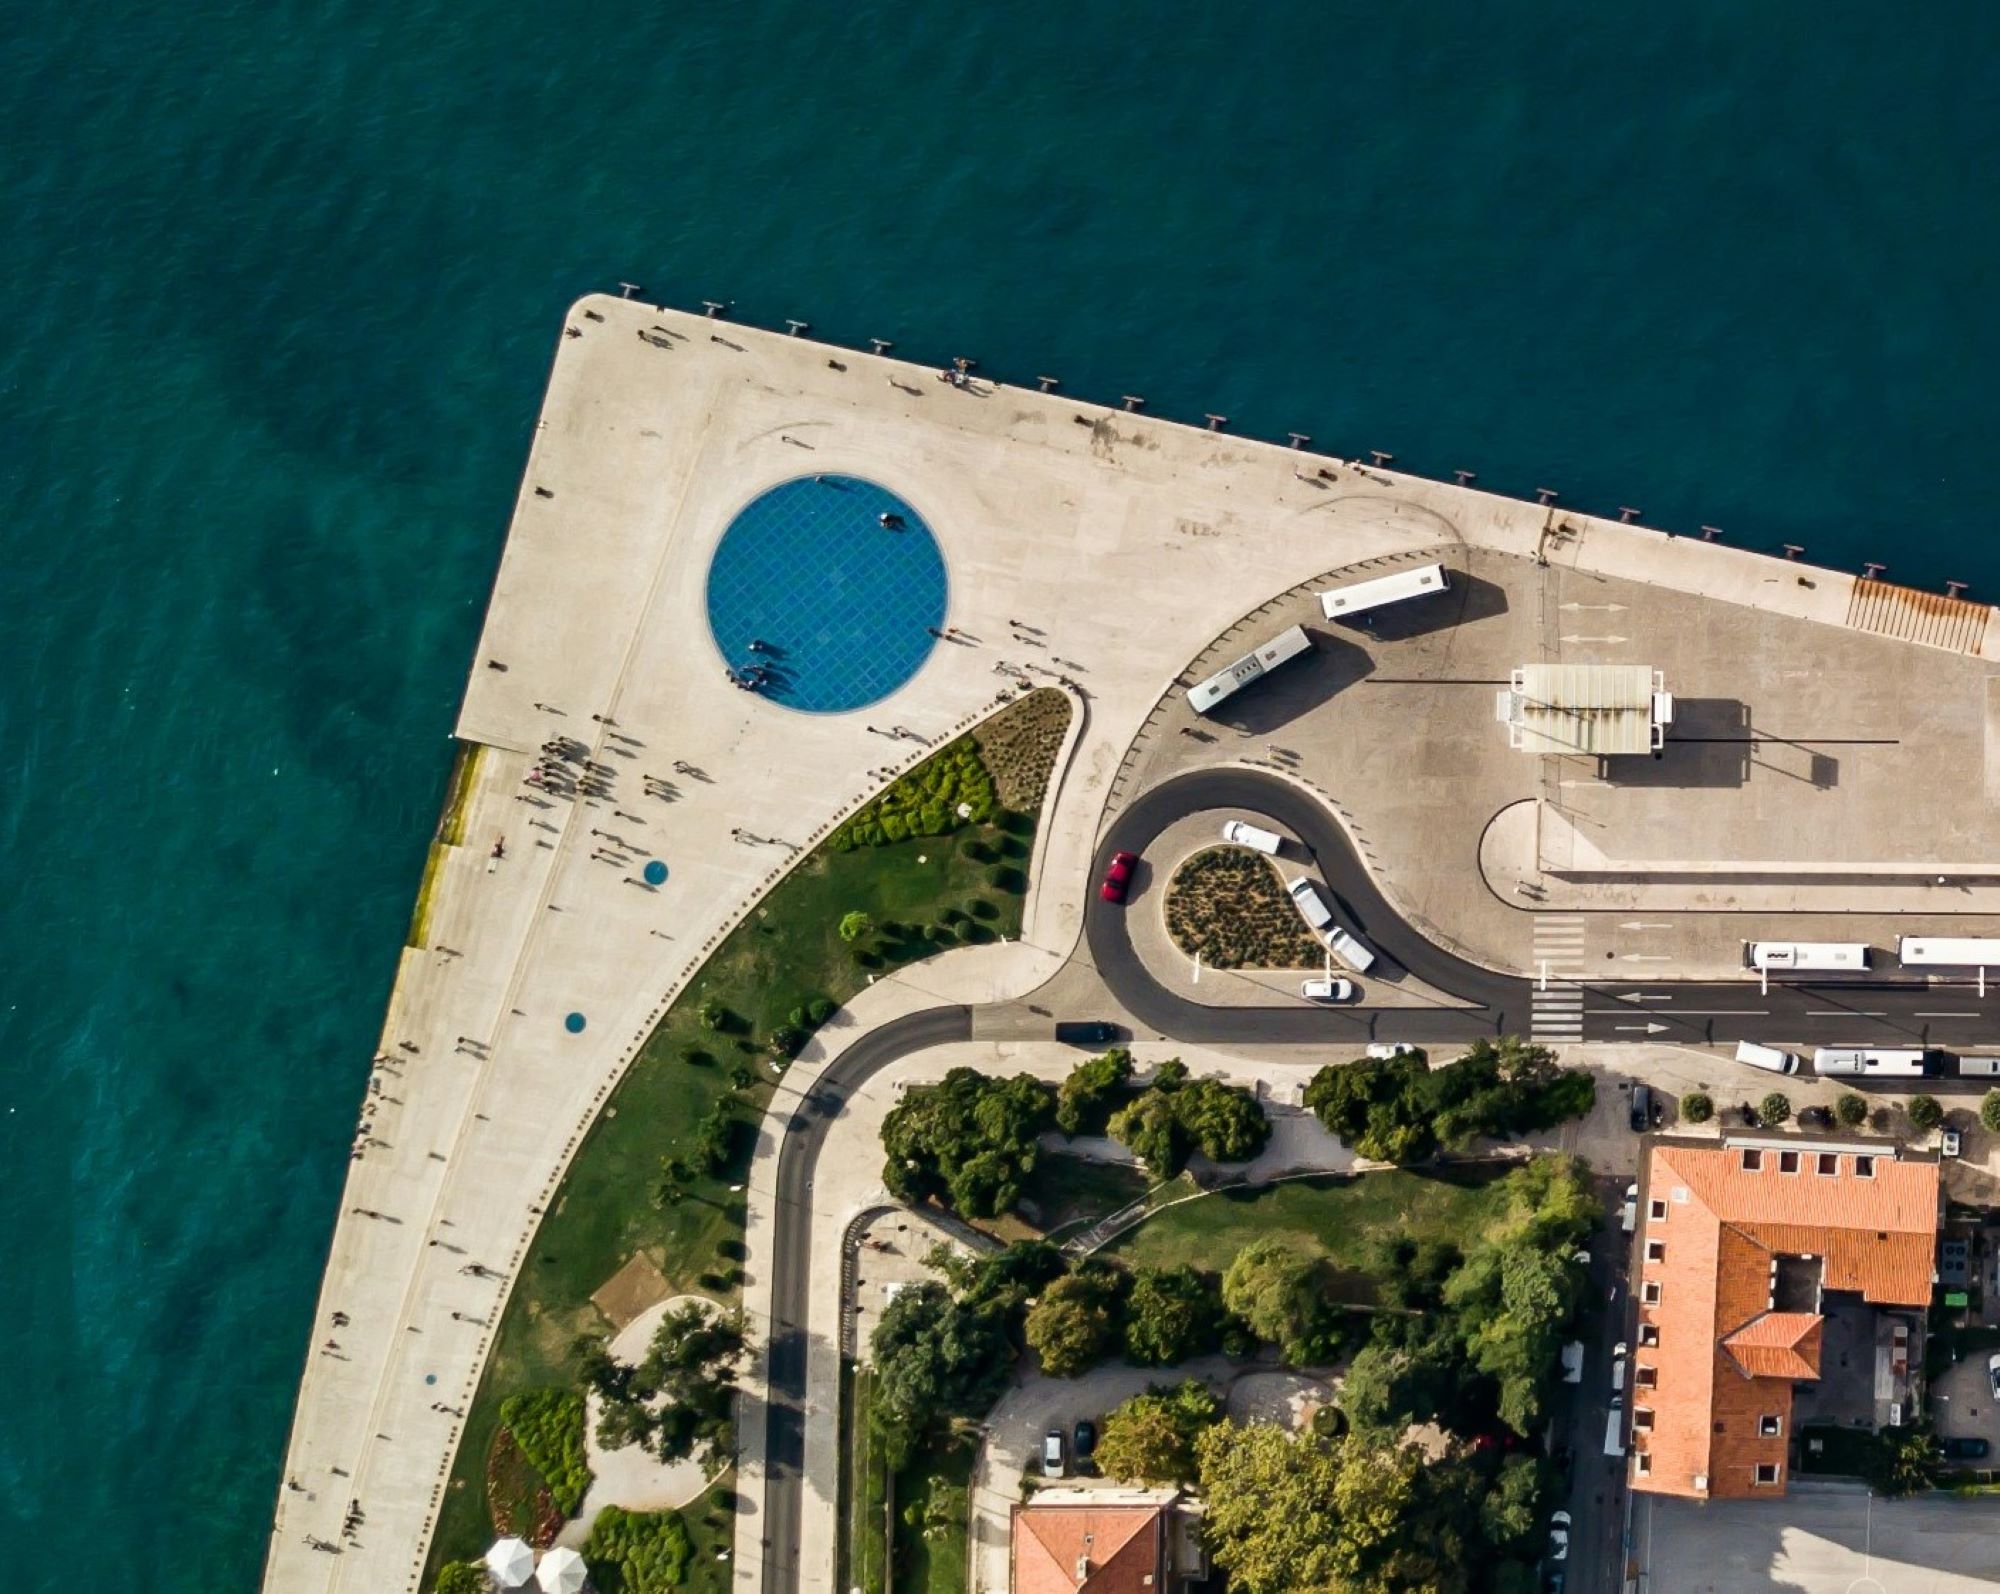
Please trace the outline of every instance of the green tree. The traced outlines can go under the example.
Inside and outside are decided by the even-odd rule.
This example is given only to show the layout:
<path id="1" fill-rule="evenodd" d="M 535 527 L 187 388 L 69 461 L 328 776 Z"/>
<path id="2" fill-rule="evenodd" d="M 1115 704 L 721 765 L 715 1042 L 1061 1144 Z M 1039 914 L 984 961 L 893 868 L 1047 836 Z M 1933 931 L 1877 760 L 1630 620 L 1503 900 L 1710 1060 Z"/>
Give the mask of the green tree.
<path id="1" fill-rule="evenodd" d="M 691 1171 L 684 1160 L 678 1157 L 662 1157 L 659 1161 L 659 1171 L 654 1190 L 654 1204 L 664 1207 L 678 1205 L 687 1195 L 687 1184 Z"/>
<path id="2" fill-rule="evenodd" d="M 1540 1461 L 1532 1456 L 1518 1455 L 1507 1458 L 1480 1504 L 1480 1529 L 1488 1543 L 1503 1548 L 1525 1544 L 1536 1532 L 1541 1522 L 1541 1504 L 1545 1481 Z"/>
<path id="3" fill-rule="evenodd" d="M 1679 1103 L 1680 1118 L 1686 1123 L 1696 1125 L 1707 1123 L 1714 1117 L 1714 1103 L 1709 1095 L 1697 1091 L 1684 1094 Z"/>
<path id="4" fill-rule="evenodd" d="M 1464 1350 L 1449 1319 L 1379 1314 L 1373 1321 L 1370 1342 L 1354 1355 L 1341 1387 L 1340 1405 L 1354 1428 L 1400 1433 L 1412 1422 L 1442 1420 L 1449 1426 L 1460 1416 L 1466 1382 Z"/>
<path id="5" fill-rule="evenodd" d="M 1934 1486 L 1940 1469 L 1935 1438 L 1926 1424 L 1881 1430 L 1867 1465 L 1866 1478 L 1871 1487 L 1885 1496 L 1898 1497 L 1924 1491 Z"/>
<path id="6" fill-rule="evenodd" d="M 1055 1111 L 1055 1126 L 1070 1136 L 1102 1134 L 1113 1107 L 1132 1075 L 1132 1061 L 1129 1051 L 1119 1047 L 1075 1066 L 1059 1089 Z"/>
<path id="7" fill-rule="evenodd" d="M 1006 1335 L 1004 1313 L 974 1306 L 953 1296 L 942 1283 L 927 1279 L 903 1289 L 883 1310 L 870 1341 L 877 1378 L 870 1416 L 891 1467 L 900 1469 L 922 1440 L 952 1417 L 982 1413 L 1007 1385 L 1014 1353 Z"/>
<path id="8" fill-rule="evenodd" d="M 1029 1074 L 995 1079 L 968 1068 L 955 1068 L 935 1085 L 911 1087 L 885 1120 L 882 1135 L 886 1156 L 883 1178 L 892 1194 L 915 1205 L 936 1197 L 969 1217 L 994 1217 L 1011 1209 L 1019 1199 L 1021 1181 L 1038 1159 L 1038 1137 L 1053 1116 L 1051 1092 Z"/>
<path id="9" fill-rule="evenodd" d="M 1983 1126 L 1990 1131 L 2000 1132 L 2000 1087 L 1986 1092 L 1982 1099 L 1979 1111 L 1980 1120 Z"/>
<path id="10" fill-rule="evenodd" d="M 1114 1285 L 1100 1273 L 1080 1272 L 1058 1279 L 1046 1287 L 1025 1318 L 1025 1339 L 1039 1358 L 1043 1372 L 1053 1377 L 1072 1378 L 1094 1367 L 1111 1350 L 1117 1334 Z"/>
<path id="11" fill-rule="evenodd" d="M 1123 1482 L 1154 1485 L 1187 1484 L 1196 1477 L 1195 1445 L 1199 1435 L 1222 1416 L 1218 1400 L 1200 1380 L 1189 1379 L 1171 1388 L 1156 1385 L 1116 1407 L 1105 1418 L 1094 1459 L 1105 1476 Z"/>
<path id="12" fill-rule="evenodd" d="M 1250 1091 L 1211 1080 L 1192 1081 L 1175 1091 L 1170 1098 L 1183 1130 L 1211 1162 L 1244 1162 L 1256 1156 L 1269 1138 L 1270 1126 L 1262 1108 Z"/>
<path id="13" fill-rule="evenodd" d="M 1259 1339 L 1277 1345 L 1289 1352 L 1307 1344 L 1323 1324 L 1325 1309 L 1321 1287 L 1322 1268 L 1319 1260 L 1278 1237 L 1269 1237 L 1249 1243 L 1234 1259 L 1224 1276 L 1222 1295 L 1225 1306 Z"/>
<path id="14" fill-rule="evenodd" d="M 1124 1307 L 1123 1334 L 1126 1359 L 1141 1366 L 1171 1366 L 1215 1350 L 1222 1329 L 1223 1305 L 1215 1283 L 1189 1265 L 1162 1268 L 1136 1268 Z"/>
<path id="15" fill-rule="evenodd" d="M 1762 1098 L 1758 1105 L 1757 1112 L 1760 1123 L 1767 1128 L 1776 1128 L 1788 1121 L 1792 1115 L 1792 1108 L 1788 1098 L 1781 1092 L 1773 1091 Z"/>
<path id="16" fill-rule="evenodd" d="M 741 1317 L 720 1312 L 705 1303 L 691 1301 L 669 1310 L 663 1317 L 635 1374 L 633 1390 L 643 1399 L 657 1402 L 653 1432 L 653 1450 L 664 1461 L 677 1461 L 701 1451 L 711 1472 L 727 1462 L 733 1449 L 734 1375 L 746 1344 Z"/>
<path id="17" fill-rule="evenodd" d="M 1912 1097 L 1908 1103 L 1906 1111 L 1912 1127 L 1921 1132 L 1928 1132 L 1938 1127 L 1943 1121 L 1944 1111 L 1940 1103 L 1933 1097 L 1927 1094 L 1919 1094 Z"/>
<path id="18" fill-rule="evenodd" d="M 434 1594 L 490 1594 L 491 1585 L 489 1575 L 481 1562 L 450 1562 L 441 1567 L 434 1585 Z"/>
<path id="19" fill-rule="evenodd" d="M 1389 1058 L 1360 1060 L 1321 1068 L 1307 1087 L 1303 1103 L 1346 1145 L 1364 1157 L 1399 1163 L 1413 1163 L 1427 1158 L 1436 1150 L 1437 1139 L 1424 1082 L 1429 1071 L 1424 1052 L 1413 1050 Z"/>
<path id="20" fill-rule="evenodd" d="M 1109 1134 L 1136 1155 L 1156 1178 L 1168 1179 L 1177 1175 L 1185 1165 L 1189 1139 L 1174 1105 L 1174 1096 L 1151 1088 L 1109 1118 Z"/>
<path id="21" fill-rule="evenodd" d="M 1866 1099 L 1857 1093 L 1845 1092 L 1838 1096 L 1833 1109 L 1837 1119 L 1842 1126 L 1849 1128 L 1857 1128 L 1865 1122 L 1868 1116 L 1868 1107 Z M 2000 1095 L 2000 1092 L 1990 1092 L 1989 1096 Z"/>
<path id="22" fill-rule="evenodd" d="M 843 941 L 851 945 L 859 943 L 874 933 L 875 924 L 871 916 L 863 910 L 852 910 L 843 915 L 838 924 L 838 934 Z"/>
<path id="23" fill-rule="evenodd" d="M 1195 1440 L 1197 1472 L 1207 1503 L 1203 1535 L 1210 1553 L 1228 1572 L 1230 1587 L 1244 1594 L 1294 1594 L 1342 1587 L 1336 1545 L 1341 1521 L 1336 1497 L 1341 1443 L 1310 1435 L 1295 1441 L 1275 1424 L 1222 1422 L 1207 1427 Z"/>

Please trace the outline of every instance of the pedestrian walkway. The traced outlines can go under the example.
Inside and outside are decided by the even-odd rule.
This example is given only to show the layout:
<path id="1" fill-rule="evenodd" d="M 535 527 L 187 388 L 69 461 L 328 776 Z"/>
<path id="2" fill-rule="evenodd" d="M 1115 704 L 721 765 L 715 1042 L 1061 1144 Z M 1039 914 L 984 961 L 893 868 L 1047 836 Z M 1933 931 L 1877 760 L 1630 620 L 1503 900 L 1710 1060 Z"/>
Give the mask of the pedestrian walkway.
<path id="1" fill-rule="evenodd" d="M 1581 915 L 1536 915 L 1532 929 L 1532 950 L 1536 980 L 1531 999 L 1531 1039 L 1544 1044 L 1574 1043 L 1582 1039 L 1584 993 L 1578 981 L 1583 976 L 1586 921 Z"/>

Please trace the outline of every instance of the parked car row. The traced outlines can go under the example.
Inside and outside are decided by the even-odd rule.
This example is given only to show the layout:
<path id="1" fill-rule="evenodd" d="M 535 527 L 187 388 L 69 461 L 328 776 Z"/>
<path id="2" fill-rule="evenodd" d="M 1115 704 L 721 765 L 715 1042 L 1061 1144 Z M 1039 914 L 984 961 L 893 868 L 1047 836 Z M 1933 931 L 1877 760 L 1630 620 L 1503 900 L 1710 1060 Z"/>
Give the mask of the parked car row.
<path id="1" fill-rule="evenodd" d="M 1088 1475 L 1094 1471 L 1092 1460 L 1098 1433 L 1090 1420 L 1079 1420 L 1074 1426 L 1070 1439 L 1070 1449 L 1066 1451 L 1064 1434 L 1060 1428 L 1051 1429 L 1045 1434 L 1042 1450 L 1042 1472 L 1044 1477 L 1061 1478 L 1069 1475 L 1073 1463 L 1076 1474 L 1080 1476 Z"/>

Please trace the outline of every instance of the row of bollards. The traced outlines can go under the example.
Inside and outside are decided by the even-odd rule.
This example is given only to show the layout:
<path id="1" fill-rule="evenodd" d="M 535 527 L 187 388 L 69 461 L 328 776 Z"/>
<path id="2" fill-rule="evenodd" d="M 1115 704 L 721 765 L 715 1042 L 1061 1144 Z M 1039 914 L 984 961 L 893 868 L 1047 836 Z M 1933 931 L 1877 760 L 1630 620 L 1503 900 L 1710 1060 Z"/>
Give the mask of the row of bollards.
<path id="1" fill-rule="evenodd" d="M 716 319 L 733 307 L 734 301 L 705 300 L 700 301 L 707 319 Z M 1863 580 L 1879 580 L 1889 567 L 1882 562 L 1868 561 L 1863 564 Z M 1140 395 L 1123 394 L 1120 401 L 1124 412 L 1135 413 L 1143 409 L 1147 401 Z M 1724 533 L 1721 527 L 1703 523 L 1699 528 L 1702 542 L 1714 543 L 1723 540 Z M 1804 544 L 1781 543 L 1782 556 L 1791 563 L 1800 560 L 1806 551 Z M 1203 413 L 1207 431 L 1219 432 L 1229 423 L 1226 414 Z M 1545 508 L 1560 497 L 1556 489 L 1538 486 L 1534 491 L 1537 503 Z M 620 298 L 633 300 L 644 292 L 644 285 L 620 280 Z M 873 337 L 866 339 L 876 356 L 885 356 L 894 346 L 893 340 Z M 1060 384 L 1059 377 L 1042 374 L 1035 379 L 1040 393 L 1052 393 Z M 1302 450 L 1311 442 L 1311 434 L 1293 431 L 1286 433 L 1291 449 Z M 1621 506 L 1617 512 L 1620 524 L 1633 524 L 1643 511 L 1633 506 Z M 1458 468 L 1451 473 L 1459 487 L 1469 487 L 1477 478 L 1477 472 Z M 1945 584 L 1947 598 L 1960 599 L 1970 584 L 1952 579 Z M 1391 452 L 1370 449 L 1366 451 L 1379 469 L 1388 466 L 1395 457 Z M 790 336 L 798 337 L 810 328 L 808 321 L 787 318 L 784 323 Z M 978 362 L 960 358 L 952 362 L 961 373 L 971 370 Z"/>

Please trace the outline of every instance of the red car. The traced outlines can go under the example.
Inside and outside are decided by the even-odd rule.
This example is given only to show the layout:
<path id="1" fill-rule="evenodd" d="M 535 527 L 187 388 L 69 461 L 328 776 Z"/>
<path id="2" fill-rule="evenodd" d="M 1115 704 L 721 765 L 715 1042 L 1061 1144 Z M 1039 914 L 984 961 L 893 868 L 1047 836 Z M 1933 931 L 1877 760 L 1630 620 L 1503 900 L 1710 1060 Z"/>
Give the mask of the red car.
<path id="1" fill-rule="evenodd" d="M 1115 853 L 1110 861 L 1100 888 L 1100 895 L 1106 902 L 1122 903 L 1126 898 L 1133 872 L 1138 860 L 1135 854 L 1125 851 Z"/>

